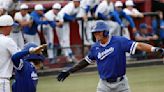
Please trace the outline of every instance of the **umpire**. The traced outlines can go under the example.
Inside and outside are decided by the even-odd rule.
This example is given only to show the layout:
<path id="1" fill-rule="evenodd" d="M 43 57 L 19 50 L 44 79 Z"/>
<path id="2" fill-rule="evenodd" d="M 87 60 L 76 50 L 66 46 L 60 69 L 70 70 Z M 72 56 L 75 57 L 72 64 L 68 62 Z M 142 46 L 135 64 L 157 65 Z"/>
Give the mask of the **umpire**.
<path id="1" fill-rule="evenodd" d="M 92 31 L 97 41 L 95 44 L 93 44 L 88 54 L 83 60 L 73 67 L 67 70 L 61 72 L 57 77 L 58 81 L 62 81 L 70 75 L 70 73 L 73 73 L 87 66 L 93 62 L 96 61 L 100 78 L 97 89 L 97 92 L 130 92 L 130 89 L 126 75 L 126 57 L 125 53 L 128 52 L 132 54 L 134 54 L 136 49 L 139 50 L 148 52 L 152 52 L 159 53 L 163 55 L 164 55 L 164 51 L 162 48 L 154 47 L 148 44 L 137 42 L 130 40 L 129 40 L 126 38 L 118 36 L 112 36 L 108 35 L 109 33 L 109 29 L 107 25 L 104 21 L 98 21 Z"/>

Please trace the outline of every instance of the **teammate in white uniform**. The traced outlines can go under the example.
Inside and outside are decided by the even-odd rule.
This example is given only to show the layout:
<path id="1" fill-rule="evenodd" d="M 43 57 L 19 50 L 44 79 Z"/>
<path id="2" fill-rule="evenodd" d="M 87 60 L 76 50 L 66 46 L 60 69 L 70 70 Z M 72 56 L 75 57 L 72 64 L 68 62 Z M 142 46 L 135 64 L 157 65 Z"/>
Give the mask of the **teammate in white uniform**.
<path id="1" fill-rule="evenodd" d="M 94 22 L 95 21 L 86 21 L 89 19 L 87 18 L 93 16 L 93 17 L 95 16 L 95 12 L 97 7 L 100 2 L 100 0 L 81 0 L 80 3 L 80 10 L 77 16 L 78 17 L 79 17 L 83 18 L 84 22 L 84 30 L 83 30 L 82 29 L 82 24 L 81 20 L 78 21 L 79 25 L 79 33 L 81 38 L 82 38 L 82 31 L 83 31 L 83 33 L 84 34 L 83 37 L 84 43 L 85 45 L 89 45 L 93 44 L 92 35 L 91 31 L 92 25 Z"/>
<path id="2" fill-rule="evenodd" d="M 0 52 L 0 58 L 1 56 L 0 61 L 0 92 L 10 92 L 10 77 L 12 76 L 13 64 L 11 60 L 11 56 L 17 52 L 18 50 L 18 48 L 16 44 L 12 39 L 13 38 L 9 38 L 7 35 L 9 35 L 12 28 L 12 26 L 14 23 L 14 22 L 11 16 L 7 15 L 4 15 L 0 16 L 0 48 L 1 46 L 0 50 L 1 54 Z"/>
<path id="3" fill-rule="evenodd" d="M 30 19 L 30 15 L 28 13 L 28 6 L 26 4 L 22 4 L 20 7 L 20 11 L 15 13 L 14 18 L 15 22 L 19 23 L 19 26 L 16 26 L 13 30 L 10 35 L 17 44 L 19 48 L 23 49 L 24 45 L 24 43 L 23 32 L 21 32 L 25 30 L 24 27 L 27 26 L 31 25 L 32 23 L 32 21 Z"/>
<path id="4" fill-rule="evenodd" d="M 98 19 L 106 20 L 107 21 L 107 25 L 108 23 L 110 27 L 111 28 L 109 32 L 110 32 L 109 35 L 113 35 L 118 36 L 120 35 L 120 27 L 118 23 L 111 20 L 110 12 L 111 14 L 114 10 L 114 5 L 112 1 L 113 0 L 103 0 L 99 5 L 97 8 L 95 15 Z"/>
<path id="5" fill-rule="evenodd" d="M 66 59 L 70 62 L 74 61 L 72 60 L 75 59 L 75 58 L 70 47 L 70 31 L 69 22 L 74 21 L 75 21 L 76 16 L 79 11 L 80 7 L 79 8 L 80 4 L 80 0 L 72 0 L 74 1 L 70 1 L 66 6 L 64 6 L 58 14 L 58 16 L 59 20 L 62 25 L 62 27 L 57 27 L 57 30 L 56 30 L 59 40 L 60 44 L 63 49 L 62 49 L 64 53 L 64 55 L 68 58 Z"/>
<path id="6" fill-rule="evenodd" d="M 128 0 L 125 2 L 126 8 L 123 9 L 124 12 L 128 15 L 129 15 L 134 18 L 143 18 L 145 16 L 135 8 L 134 7 L 133 8 L 134 4 L 132 0 Z"/>
<path id="7" fill-rule="evenodd" d="M 47 54 L 48 52 L 48 57 L 51 63 L 52 63 L 52 62 L 56 55 L 56 49 L 54 49 L 54 32 L 53 32 L 55 28 L 55 26 L 51 26 L 50 24 L 46 25 L 43 25 L 43 33 L 46 40 L 47 45 L 48 43 L 48 47 Z M 55 3 L 52 7 L 53 8 L 44 14 L 46 15 L 44 15 L 47 20 L 50 21 L 55 22 L 56 26 L 57 24 L 56 19 L 57 15 L 61 8 L 61 5 L 59 3 Z"/>

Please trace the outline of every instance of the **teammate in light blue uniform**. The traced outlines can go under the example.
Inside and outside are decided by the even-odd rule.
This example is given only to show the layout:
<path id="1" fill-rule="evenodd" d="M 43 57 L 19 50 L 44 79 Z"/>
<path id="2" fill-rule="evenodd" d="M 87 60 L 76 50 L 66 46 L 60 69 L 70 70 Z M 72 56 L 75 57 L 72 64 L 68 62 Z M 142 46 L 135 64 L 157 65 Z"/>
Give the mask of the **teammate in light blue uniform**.
<path id="1" fill-rule="evenodd" d="M 129 40 L 126 38 L 118 36 L 110 36 L 108 31 L 109 29 L 107 24 L 103 21 L 98 21 L 92 31 L 97 41 L 91 48 L 89 53 L 83 60 L 73 67 L 67 70 L 61 72 L 57 77 L 58 81 L 65 81 L 63 80 L 71 74 L 69 73 L 73 73 L 87 66 L 93 62 L 96 61 L 100 78 L 100 80 L 97 88 L 97 92 L 130 92 L 130 88 L 129 87 L 127 78 L 125 74 L 126 74 L 126 58 L 125 53 L 128 52 L 132 54 L 134 54 L 136 49 L 148 52 L 158 52 L 162 54 L 164 54 L 164 50 L 161 48 L 154 47 L 148 44 L 137 42 L 130 40 Z"/>
<path id="2" fill-rule="evenodd" d="M 12 86 L 12 92 L 36 92 L 36 89 L 38 81 L 38 77 L 36 69 L 41 68 L 41 63 L 39 62 L 44 60 L 44 56 L 41 54 L 39 54 L 41 51 L 45 46 L 41 45 L 40 47 L 37 47 L 37 45 L 33 43 L 27 43 L 24 47 L 24 49 L 22 51 L 18 52 L 12 56 L 12 60 L 14 65 L 15 70 L 16 68 L 15 80 Z"/>

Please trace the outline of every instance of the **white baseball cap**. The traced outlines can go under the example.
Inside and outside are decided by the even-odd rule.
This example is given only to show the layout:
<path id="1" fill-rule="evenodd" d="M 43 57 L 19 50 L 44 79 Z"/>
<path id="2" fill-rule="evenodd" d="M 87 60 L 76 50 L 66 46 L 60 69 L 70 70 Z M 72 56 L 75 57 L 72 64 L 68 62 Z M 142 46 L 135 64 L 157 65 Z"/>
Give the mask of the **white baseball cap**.
<path id="1" fill-rule="evenodd" d="M 115 7 L 122 7 L 123 5 L 121 1 L 116 1 L 115 3 Z"/>
<path id="2" fill-rule="evenodd" d="M 39 4 L 37 4 L 36 6 L 35 4 L 34 10 L 44 10 L 44 9 L 43 5 Z"/>
<path id="3" fill-rule="evenodd" d="M 29 8 L 27 4 L 23 4 L 20 6 L 20 10 L 27 9 Z"/>
<path id="4" fill-rule="evenodd" d="M 13 18 L 9 15 L 4 15 L 0 16 L 0 26 L 11 26 L 15 23 L 14 22 Z"/>
<path id="5" fill-rule="evenodd" d="M 127 0 L 125 3 L 126 6 L 134 6 L 134 4 L 132 0 Z"/>
<path id="6" fill-rule="evenodd" d="M 61 9 L 61 4 L 57 3 L 56 3 L 51 7 L 54 9 Z"/>

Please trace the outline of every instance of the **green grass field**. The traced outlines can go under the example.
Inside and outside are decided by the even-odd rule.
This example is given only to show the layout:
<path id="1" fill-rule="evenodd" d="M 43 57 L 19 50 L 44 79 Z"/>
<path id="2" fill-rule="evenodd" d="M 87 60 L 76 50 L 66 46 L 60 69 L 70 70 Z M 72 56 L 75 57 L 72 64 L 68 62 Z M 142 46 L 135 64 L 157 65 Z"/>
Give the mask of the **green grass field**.
<path id="1" fill-rule="evenodd" d="M 63 82 L 59 82 L 56 80 L 56 76 L 42 77 L 40 78 L 38 86 L 38 91 L 36 92 L 96 92 L 96 88 L 99 78 L 97 72 L 90 72 L 88 73 L 80 73 L 74 74 L 69 77 Z M 161 66 L 138 67 L 136 68 L 128 68 L 127 71 L 127 75 L 132 92 L 164 92 L 164 66 L 160 65 Z"/>

